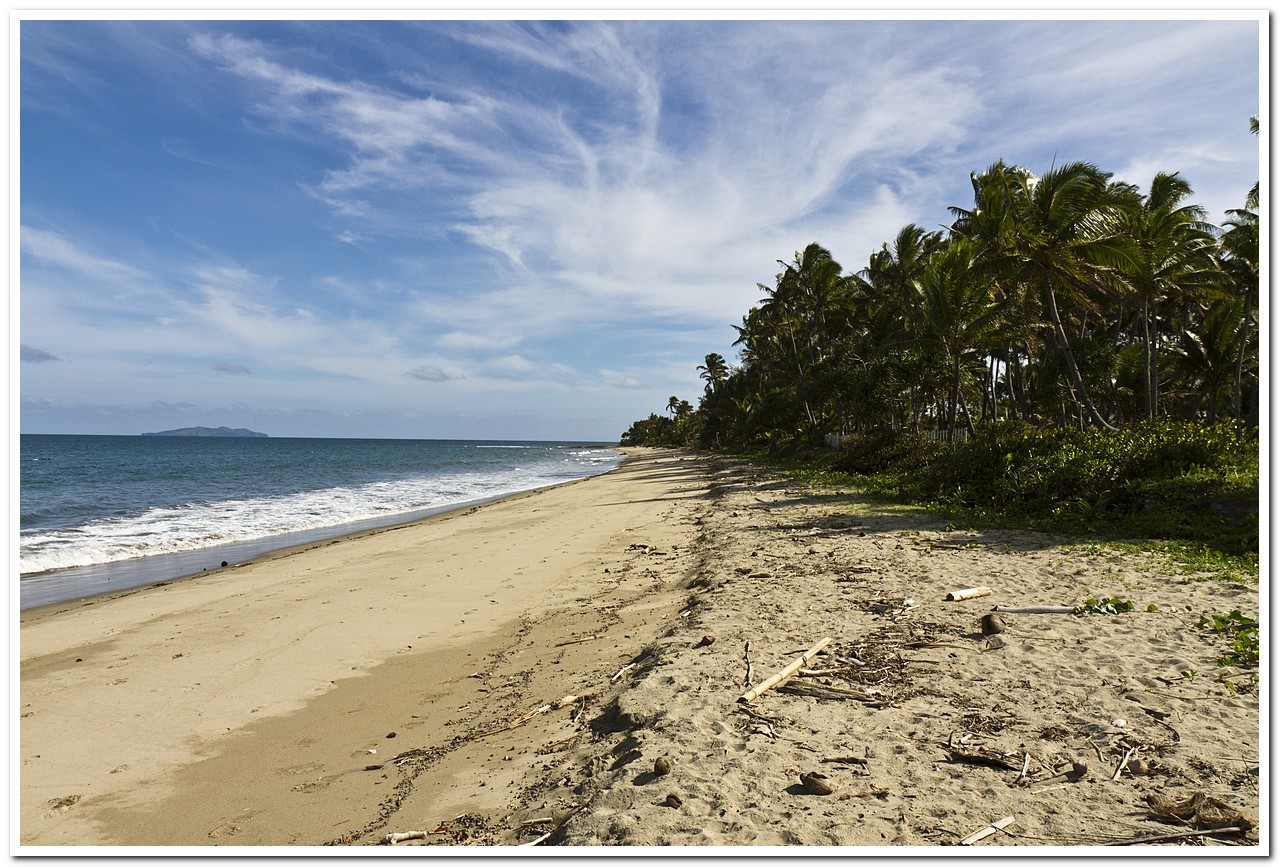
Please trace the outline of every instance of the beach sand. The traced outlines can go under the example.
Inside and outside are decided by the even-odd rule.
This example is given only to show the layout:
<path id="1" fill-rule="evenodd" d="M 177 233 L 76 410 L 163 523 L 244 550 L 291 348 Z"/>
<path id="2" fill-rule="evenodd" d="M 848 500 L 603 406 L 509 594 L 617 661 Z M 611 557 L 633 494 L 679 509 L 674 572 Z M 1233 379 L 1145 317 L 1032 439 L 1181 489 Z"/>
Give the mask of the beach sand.
<path id="1" fill-rule="evenodd" d="M 609 474 L 405 525 L 303 547 L 184 582 L 22 612 L 20 632 L 19 841 L 28 853 L 68 846 L 296 846 L 381 844 L 388 834 L 415 834 L 397 845 L 502 846 L 541 840 L 541 846 L 945 846 L 1008 815 L 1014 822 L 974 845 L 1075 846 L 1192 830 L 1152 820 L 1152 805 L 1207 795 L 1230 808 L 1223 818 L 1251 828 L 1246 836 L 1188 837 L 1159 845 L 1261 844 L 1259 702 L 1248 672 L 1216 666 L 1227 640 L 1194 625 L 1204 612 L 1259 614 L 1258 586 L 1223 580 L 1191 581 L 1155 558 L 1038 534 L 950 529 L 920 512 L 807 489 L 733 461 L 640 448 Z M 1136 603 L 1125 615 L 1011 614 L 995 639 L 978 631 L 979 618 L 994 606 L 1067 605 L 1113 595 Z M 831 641 L 798 676 L 744 704 L 738 697 L 824 638 Z M 833 793 L 806 793 L 800 774 L 823 773 Z M 948 591 L 989 586 L 991 595 L 951 603 Z"/>

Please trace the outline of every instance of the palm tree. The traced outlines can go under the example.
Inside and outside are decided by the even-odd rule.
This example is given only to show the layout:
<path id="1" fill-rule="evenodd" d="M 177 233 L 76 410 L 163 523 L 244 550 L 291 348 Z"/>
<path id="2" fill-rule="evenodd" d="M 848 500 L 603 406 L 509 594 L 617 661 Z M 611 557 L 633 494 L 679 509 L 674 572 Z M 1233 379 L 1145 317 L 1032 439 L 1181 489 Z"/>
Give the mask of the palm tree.
<path id="1" fill-rule="evenodd" d="M 1131 245 L 1119 229 L 1126 204 L 1132 202 L 1132 196 L 1110 184 L 1110 175 L 1085 162 L 1073 162 L 1037 178 L 1027 174 L 1016 179 L 1019 185 L 1015 223 L 1009 235 L 1011 246 L 1004 258 L 1008 274 L 1039 294 L 1041 310 L 1051 324 L 1051 337 L 1064 363 L 1075 401 L 1090 425 L 1109 430 L 1115 429 L 1099 412 L 1087 389 L 1062 318 L 1059 299 L 1066 298 L 1078 305 L 1087 305 L 1086 290 L 1111 281 L 1119 268 L 1131 267 L 1134 257 Z"/>
<path id="2" fill-rule="evenodd" d="M 1234 413 L 1243 431 L 1244 412 L 1242 403 L 1242 384 L 1246 349 L 1249 344 L 1253 318 L 1259 286 L 1259 218 L 1256 212 L 1246 209 L 1228 211 L 1229 219 L 1226 223 L 1227 228 L 1220 239 L 1221 261 L 1223 269 L 1234 285 L 1236 294 L 1242 298 L 1240 332 L 1232 396 Z"/>
<path id="3" fill-rule="evenodd" d="M 1176 173 L 1161 173 L 1154 177 L 1148 195 L 1127 214 L 1128 231 L 1135 244 L 1135 257 L 1124 275 L 1133 296 L 1139 306 L 1139 321 L 1143 355 L 1144 404 L 1147 418 L 1156 417 L 1159 385 L 1158 369 L 1154 362 L 1152 321 L 1154 311 L 1163 299 L 1183 296 L 1210 289 L 1221 276 L 1214 257 L 1215 245 L 1202 206 L 1182 204 L 1192 192 L 1190 185 Z"/>
<path id="4" fill-rule="evenodd" d="M 956 238 L 944 249 L 932 257 L 918 279 L 926 336 L 941 346 L 949 361 L 951 373 L 948 420 L 948 442 L 954 438 L 958 408 L 962 406 L 961 383 L 963 365 L 1001 324 L 1001 309 L 976 265 L 979 251 L 975 243 L 963 238 Z M 970 436 L 974 434 L 972 419 L 966 407 L 963 413 Z"/>
<path id="5" fill-rule="evenodd" d="M 1239 350 L 1237 342 L 1241 337 L 1239 329 L 1243 299 L 1229 299 L 1214 306 L 1206 312 L 1196 329 L 1184 329 L 1180 341 L 1178 360 L 1189 381 L 1201 390 L 1208 403 L 1207 419 L 1211 424 L 1217 420 L 1220 395 L 1233 379 Z"/>
<path id="6" fill-rule="evenodd" d="M 697 367 L 701 377 L 707 382 L 706 389 L 708 393 L 713 392 L 727 377 L 729 372 L 727 364 L 720 354 L 712 352 L 705 356 L 704 364 Z"/>

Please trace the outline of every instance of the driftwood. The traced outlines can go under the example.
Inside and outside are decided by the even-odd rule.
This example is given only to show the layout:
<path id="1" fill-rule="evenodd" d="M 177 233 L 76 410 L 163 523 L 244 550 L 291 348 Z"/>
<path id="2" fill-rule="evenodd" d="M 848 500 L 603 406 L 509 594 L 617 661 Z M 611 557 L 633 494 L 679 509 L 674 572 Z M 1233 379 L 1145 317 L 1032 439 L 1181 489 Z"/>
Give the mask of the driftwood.
<path id="1" fill-rule="evenodd" d="M 554 646 L 560 647 L 587 642 L 599 639 L 604 636 L 594 634 L 582 638 L 570 640 L 558 643 Z"/>
<path id="2" fill-rule="evenodd" d="M 832 639 L 828 637 L 822 639 L 790 664 L 761 683 L 744 693 L 737 701 L 748 703 L 792 675 L 807 663 L 830 643 Z"/>
<path id="3" fill-rule="evenodd" d="M 991 595 L 993 591 L 988 587 L 982 586 L 952 591 L 946 594 L 945 601 L 959 601 Z"/>
<path id="4" fill-rule="evenodd" d="M 510 730 L 520 726 L 534 718 L 553 709 L 553 705 L 549 704 L 545 704 L 506 725 L 492 729 L 477 733 L 472 737 L 479 738 Z"/>
<path id="5" fill-rule="evenodd" d="M 417 839 L 425 839 L 428 835 L 427 831 L 412 831 L 385 834 L 381 841 L 385 845 L 394 845 L 401 842 Z"/>
<path id="6" fill-rule="evenodd" d="M 1237 834 L 1244 833 L 1245 827 L 1228 827 L 1161 834 L 1122 840 L 1111 841 L 1100 845 L 1113 846 L 1131 845 L 1165 841 L 1202 836 L 1209 836 L 1228 833 Z"/>
<path id="7" fill-rule="evenodd" d="M 1070 606 L 1029 606 L 1015 607 L 997 606 L 992 609 L 993 612 L 1001 613 L 1024 614 L 1071 614 L 1075 610 Z"/>
<path id="8" fill-rule="evenodd" d="M 1024 759 L 1023 765 L 1017 781 L 1020 782 L 1026 778 L 1029 768 L 1031 756 L 1030 753 L 1026 753 Z"/>
<path id="9" fill-rule="evenodd" d="M 795 681 L 779 686 L 778 690 L 787 693 L 818 698 L 843 699 L 853 699 L 877 706 L 883 706 L 887 704 L 887 700 L 882 697 L 848 689 L 800 681 Z"/>
<path id="10" fill-rule="evenodd" d="M 967 751 L 956 747 L 948 747 L 949 758 L 954 762 L 982 765 L 1005 770 L 1019 771 L 1021 767 L 1002 756 L 980 752 Z"/>
<path id="11" fill-rule="evenodd" d="M 563 815 L 551 830 L 532 840 L 518 845 L 525 847 L 536 846 L 548 839 L 562 828 L 579 812 L 588 806 L 595 796 L 585 802 L 576 806 Z M 522 823 L 521 828 L 538 823 L 533 821 Z M 547 817 L 536 821 L 554 821 L 554 817 Z"/>
<path id="12" fill-rule="evenodd" d="M 754 678 L 754 670 L 750 655 L 751 649 L 751 642 L 748 640 L 745 645 L 744 654 L 744 658 L 746 665 L 746 670 L 744 682 L 745 686 L 749 687 Z"/>
<path id="13" fill-rule="evenodd" d="M 616 682 L 628 671 L 637 666 L 636 663 L 632 663 L 623 667 L 613 675 L 610 682 Z"/>
<path id="14" fill-rule="evenodd" d="M 1014 816 L 1006 816 L 965 837 L 960 841 L 959 845 L 971 845 L 999 832 L 1015 822 Z"/>

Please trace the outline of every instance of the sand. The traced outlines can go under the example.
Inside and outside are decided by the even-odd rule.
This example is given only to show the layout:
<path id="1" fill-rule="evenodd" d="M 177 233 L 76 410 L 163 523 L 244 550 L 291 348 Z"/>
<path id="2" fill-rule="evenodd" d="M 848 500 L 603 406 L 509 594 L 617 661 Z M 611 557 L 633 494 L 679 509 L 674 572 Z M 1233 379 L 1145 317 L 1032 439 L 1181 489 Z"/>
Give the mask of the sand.
<path id="1" fill-rule="evenodd" d="M 1207 795 L 1243 815 L 1248 834 L 1178 839 L 1150 846 L 1250 846 L 1266 850 L 1258 694 L 1248 671 L 1217 666 L 1226 640 L 1194 625 L 1203 612 L 1260 611 L 1257 585 L 1179 575 L 1160 559 L 1038 534 L 951 529 L 920 512 L 802 488 L 732 461 L 639 448 L 615 472 L 411 524 L 321 543 L 165 586 L 23 612 L 20 630 L 19 852 L 64 852 L 64 847 L 381 846 L 389 834 L 414 834 L 396 846 L 658 847 L 870 846 L 935 852 L 1008 815 L 1014 822 L 973 845 L 1080 847 L 1190 829 L 1153 820 L 1150 804 Z M 977 621 L 994 606 L 1067 605 L 1115 595 L 1137 606 L 1124 615 L 1009 614 L 997 641 L 980 633 Z M 743 704 L 742 692 L 828 637 L 806 673 Z M 824 774 L 832 794 L 806 793 L 800 774 Z M 992 594 L 952 603 L 947 592 L 981 585 Z M 1125 754 L 1135 761 L 1112 781 Z"/>

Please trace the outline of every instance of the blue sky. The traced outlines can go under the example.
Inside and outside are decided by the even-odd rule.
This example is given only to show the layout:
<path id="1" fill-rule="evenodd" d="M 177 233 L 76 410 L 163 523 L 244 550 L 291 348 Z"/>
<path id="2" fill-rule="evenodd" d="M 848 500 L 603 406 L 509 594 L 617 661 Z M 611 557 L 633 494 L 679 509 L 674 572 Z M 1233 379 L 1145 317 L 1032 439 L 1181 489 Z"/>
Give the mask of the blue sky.
<path id="1" fill-rule="evenodd" d="M 733 328 L 793 253 L 816 240 L 852 272 L 909 221 L 933 228 L 948 222 L 947 206 L 970 204 L 969 175 L 1000 159 L 1038 171 L 1080 158 L 1145 188 L 1156 171 L 1180 171 L 1215 221 L 1241 204 L 1263 167 L 1247 120 L 1260 112 L 1259 20 L 387 21 L 261 20 L 27 20 L 20 25 L 20 422 L 23 433 L 133 433 L 192 425 L 248 427 L 278 436 L 438 437 L 615 440 L 632 420 L 663 409 L 670 395 L 698 400 L 697 366 L 710 351 L 735 360 Z"/>

